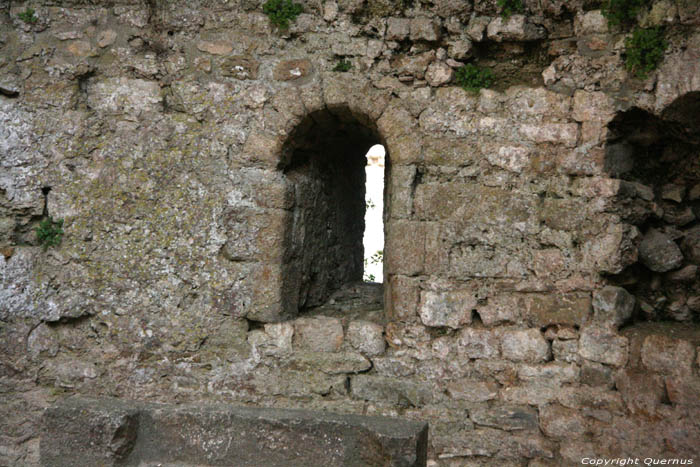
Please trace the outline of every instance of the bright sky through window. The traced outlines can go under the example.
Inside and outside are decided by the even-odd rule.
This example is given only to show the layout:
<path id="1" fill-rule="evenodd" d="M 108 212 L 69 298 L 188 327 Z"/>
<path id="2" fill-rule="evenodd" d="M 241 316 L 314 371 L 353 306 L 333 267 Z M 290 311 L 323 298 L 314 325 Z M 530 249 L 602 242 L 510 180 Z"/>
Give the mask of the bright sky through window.
<path id="1" fill-rule="evenodd" d="M 383 204 L 385 157 L 385 148 L 381 145 L 373 145 L 367 153 L 366 180 L 366 186 L 365 199 L 367 207 L 365 213 L 365 228 L 363 240 L 364 250 L 364 280 L 371 282 L 383 282 L 383 250 L 384 246 L 383 213 Z"/>

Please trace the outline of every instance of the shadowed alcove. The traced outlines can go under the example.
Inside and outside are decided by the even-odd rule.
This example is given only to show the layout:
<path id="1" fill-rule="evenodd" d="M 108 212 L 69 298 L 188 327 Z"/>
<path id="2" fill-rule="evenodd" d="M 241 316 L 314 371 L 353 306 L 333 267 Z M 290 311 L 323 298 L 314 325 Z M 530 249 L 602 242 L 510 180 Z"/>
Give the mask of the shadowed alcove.
<path id="1" fill-rule="evenodd" d="M 326 304 L 334 293 L 353 287 L 355 295 L 382 298 L 381 284 L 363 284 L 364 257 L 363 238 L 365 227 L 365 167 L 367 163 L 366 154 L 371 146 L 383 143 L 373 122 L 368 119 L 360 120 L 346 108 L 330 110 L 326 109 L 307 115 L 289 137 L 283 149 L 283 172 L 294 193 L 294 204 L 285 229 L 282 302 L 284 315 L 293 317 L 299 313 Z M 388 156 L 385 177 L 389 171 Z M 384 202 L 384 214 L 388 208 Z"/>
<path id="2" fill-rule="evenodd" d="M 626 182 L 616 208 L 623 220 L 639 228 L 638 249 L 639 260 L 620 273 L 609 278 L 613 284 L 622 286 L 635 296 L 636 304 L 633 321 L 665 321 L 700 322 L 700 277 L 697 272 L 700 265 L 700 118 L 700 92 L 693 92 L 680 97 L 657 116 L 638 108 L 619 113 L 609 125 L 609 135 L 606 157 L 606 168 L 609 174 Z"/>

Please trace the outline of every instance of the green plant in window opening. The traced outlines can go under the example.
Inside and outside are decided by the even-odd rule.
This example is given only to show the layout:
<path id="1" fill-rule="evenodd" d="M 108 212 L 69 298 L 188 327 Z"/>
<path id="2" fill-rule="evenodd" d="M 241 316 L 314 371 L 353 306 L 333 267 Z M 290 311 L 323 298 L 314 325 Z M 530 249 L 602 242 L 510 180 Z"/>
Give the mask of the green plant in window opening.
<path id="1" fill-rule="evenodd" d="M 490 87 L 493 81 L 493 72 L 488 68 L 481 68 L 472 64 L 468 64 L 456 70 L 456 82 L 465 90 L 473 92 L 477 92 L 481 89 Z"/>

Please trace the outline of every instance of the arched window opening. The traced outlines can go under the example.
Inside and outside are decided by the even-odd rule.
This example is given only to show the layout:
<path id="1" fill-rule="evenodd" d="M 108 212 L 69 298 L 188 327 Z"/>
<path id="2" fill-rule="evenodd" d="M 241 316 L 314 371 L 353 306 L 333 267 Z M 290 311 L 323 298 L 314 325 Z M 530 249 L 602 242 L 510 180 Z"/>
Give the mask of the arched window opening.
<path id="1" fill-rule="evenodd" d="M 638 108 L 619 113 L 609 126 L 609 136 L 606 153 L 606 170 L 611 176 L 625 180 L 623 189 L 624 197 L 620 199 L 615 208 L 625 222 L 635 225 L 639 229 L 638 260 L 621 273 L 608 278 L 611 283 L 623 287 L 636 298 L 633 321 L 651 321 L 700 322 L 700 203 L 700 121 L 697 117 L 700 112 L 700 93 L 691 93 L 678 99 L 658 117 Z"/>
<path id="2" fill-rule="evenodd" d="M 364 282 L 365 266 L 365 212 L 372 216 L 370 256 L 374 255 L 375 272 L 378 264 L 377 251 L 383 250 L 384 235 L 381 220 L 386 206 L 383 183 L 376 194 L 377 177 L 376 168 L 380 167 L 382 180 L 385 176 L 387 163 L 380 163 L 376 149 L 369 153 L 370 165 L 368 166 L 368 150 L 382 142 L 373 124 L 360 121 L 346 110 L 335 109 L 315 112 L 307 117 L 290 136 L 283 151 L 283 171 L 286 179 L 293 189 L 294 202 L 284 236 L 282 311 L 284 316 L 292 317 L 309 310 L 321 307 L 343 310 L 363 307 L 375 309 L 383 308 L 382 274 L 374 272 L 373 282 Z M 373 192 L 368 202 L 366 195 L 368 176 Z M 379 226 L 375 225 L 378 214 Z"/>

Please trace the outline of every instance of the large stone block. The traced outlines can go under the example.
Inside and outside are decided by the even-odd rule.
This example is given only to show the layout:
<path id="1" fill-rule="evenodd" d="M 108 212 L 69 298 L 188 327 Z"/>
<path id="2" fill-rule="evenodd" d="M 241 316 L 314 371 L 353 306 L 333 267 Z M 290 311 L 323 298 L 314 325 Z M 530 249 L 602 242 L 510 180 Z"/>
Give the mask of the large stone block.
<path id="1" fill-rule="evenodd" d="M 63 401 L 47 410 L 43 417 L 41 448 L 41 465 L 55 467 L 83 465 L 106 466 L 183 465 L 218 466 L 279 466 L 338 465 L 348 466 L 371 465 L 417 467 L 426 465 L 428 428 L 426 423 L 372 416 L 344 415 L 300 410 L 258 409 L 220 405 L 169 406 L 115 400 L 74 398 Z"/>
<path id="2" fill-rule="evenodd" d="M 624 366 L 628 358 L 628 339 L 624 337 L 619 336 L 607 328 L 596 326 L 588 326 L 581 331 L 581 335 L 579 343 L 579 355 L 589 360 L 619 367 Z"/>
<path id="3" fill-rule="evenodd" d="M 549 346 L 542 334 L 538 329 L 530 329 L 528 330 L 511 330 L 503 332 L 501 347 L 503 357 L 509 360 L 516 361 L 533 362 L 531 363 L 546 361 L 549 357 L 551 353 Z"/>
<path id="4" fill-rule="evenodd" d="M 305 349 L 320 352 L 335 352 L 339 350 L 343 342 L 343 328 L 339 319 L 329 317 L 319 316 L 311 318 L 299 318 L 294 323 L 294 346 L 301 349 Z"/>
<path id="5" fill-rule="evenodd" d="M 472 309 L 477 305 L 477 299 L 473 291 L 469 290 L 453 290 L 444 292 L 427 290 L 422 292 L 421 296 L 420 313 L 421 320 L 426 326 L 437 327 L 447 326 L 453 329 L 457 329 L 471 322 Z"/>
<path id="6" fill-rule="evenodd" d="M 686 374 L 690 373 L 695 355 L 695 350 L 692 344 L 686 340 L 660 334 L 653 334 L 644 339 L 641 350 L 641 360 L 644 366 L 649 369 L 664 374 Z"/>

